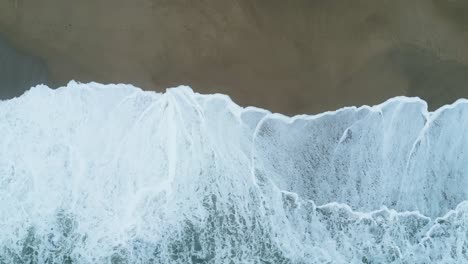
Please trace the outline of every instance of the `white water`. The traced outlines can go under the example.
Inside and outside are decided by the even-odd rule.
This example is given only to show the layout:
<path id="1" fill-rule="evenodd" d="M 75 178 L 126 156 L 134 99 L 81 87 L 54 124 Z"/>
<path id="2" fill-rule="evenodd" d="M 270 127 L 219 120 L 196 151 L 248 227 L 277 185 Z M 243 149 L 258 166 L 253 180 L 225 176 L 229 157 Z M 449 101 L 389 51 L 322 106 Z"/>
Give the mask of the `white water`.
<path id="1" fill-rule="evenodd" d="M 426 103 L 420 99 L 399 97 L 373 107 L 347 108 L 314 116 L 287 117 L 256 108 L 241 108 L 224 95 L 200 95 L 185 87 L 170 89 L 164 94 L 148 92 L 126 85 L 79 84 L 72 82 L 66 87 L 53 90 L 43 86 L 33 88 L 19 98 L 0 102 L 0 263 L 468 263 L 468 101 L 462 100 L 431 113 L 427 111 Z"/>

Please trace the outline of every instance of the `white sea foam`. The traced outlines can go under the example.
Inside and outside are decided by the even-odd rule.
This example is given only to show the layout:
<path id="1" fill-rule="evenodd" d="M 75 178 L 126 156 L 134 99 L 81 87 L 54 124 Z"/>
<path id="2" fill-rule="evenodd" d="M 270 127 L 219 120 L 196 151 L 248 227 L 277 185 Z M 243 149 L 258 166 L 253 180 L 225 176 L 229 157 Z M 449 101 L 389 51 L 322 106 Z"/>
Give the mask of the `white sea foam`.
<path id="1" fill-rule="evenodd" d="M 130 85 L 71 84 L 53 91 L 45 86 L 36 86 L 19 98 L 0 102 L 0 263 L 468 263 L 468 101 L 462 100 L 431 113 L 427 111 L 426 103 L 418 98 L 397 97 L 377 106 L 350 107 L 313 116 L 288 117 L 253 107 L 241 108 L 224 95 L 199 95 L 187 87 L 170 88 L 164 93 L 145 92 Z"/>

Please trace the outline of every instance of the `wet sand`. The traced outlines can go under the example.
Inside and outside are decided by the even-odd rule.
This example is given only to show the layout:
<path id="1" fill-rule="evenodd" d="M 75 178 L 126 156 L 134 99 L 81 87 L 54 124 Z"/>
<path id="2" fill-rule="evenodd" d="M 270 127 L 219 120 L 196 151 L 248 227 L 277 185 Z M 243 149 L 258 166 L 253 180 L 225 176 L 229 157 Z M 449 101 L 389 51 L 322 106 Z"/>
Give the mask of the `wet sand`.
<path id="1" fill-rule="evenodd" d="M 418 96 L 427 100 L 432 109 L 468 95 L 468 5 L 463 1 L 436 0 L 432 1 L 374 1 L 370 0 L 346 1 L 331 0 L 255 1 L 242 0 L 232 1 L 207 0 L 194 2 L 186 0 L 159 1 L 153 0 L 86 0 L 78 1 L 44 0 L 29 1 L 19 0 L 0 1 L 0 31 L 16 50 L 9 53 L 30 54 L 34 65 L 42 65 L 41 71 L 48 73 L 47 80 L 42 74 L 37 80 L 53 86 L 62 85 L 73 79 L 83 82 L 91 81 L 134 84 L 148 90 L 159 90 L 180 84 L 190 85 L 197 91 L 204 93 L 218 92 L 228 94 L 240 105 L 254 105 L 289 114 L 322 112 L 348 105 L 374 104 L 396 95 Z M 7 93 L 3 81 L 0 96 L 11 96 L 22 92 L 24 87 L 17 87 Z"/>

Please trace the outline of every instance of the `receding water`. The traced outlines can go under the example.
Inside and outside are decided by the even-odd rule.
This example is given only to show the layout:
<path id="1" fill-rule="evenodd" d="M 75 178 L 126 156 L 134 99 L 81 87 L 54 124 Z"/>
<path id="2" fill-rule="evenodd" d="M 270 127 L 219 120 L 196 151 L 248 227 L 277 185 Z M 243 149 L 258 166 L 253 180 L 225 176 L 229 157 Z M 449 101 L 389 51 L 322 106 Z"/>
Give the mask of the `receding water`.
<path id="1" fill-rule="evenodd" d="M 23 94 L 25 90 L 29 89 L 29 87 L 39 84 L 47 84 L 47 77 L 48 73 L 46 64 L 41 59 L 21 53 L 8 43 L 6 39 L 0 35 L 0 99 L 8 99 Z"/>

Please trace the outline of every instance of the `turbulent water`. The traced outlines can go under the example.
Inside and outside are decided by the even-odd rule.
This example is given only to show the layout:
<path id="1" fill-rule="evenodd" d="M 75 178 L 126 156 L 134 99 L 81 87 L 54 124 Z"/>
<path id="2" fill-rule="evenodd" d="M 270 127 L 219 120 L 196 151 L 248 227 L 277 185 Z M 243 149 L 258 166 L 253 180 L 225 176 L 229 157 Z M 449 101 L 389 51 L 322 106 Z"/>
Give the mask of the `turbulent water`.
<path id="1" fill-rule="evenodd" d="M 224 95 L 200 95 L 185 87 L 169 89 L 164 93 L 145 92 L 129 85 L 71 84 L 53 91 L 45 86 L 35 87 L 20 97 L 0 103 L 0 263 L 318 263 L 468 263 L 468 101 L 462 100 L 429 113 L 426 103 L 420 99 L 399 97 L 373 107 L 346 108 L 313 116 L 288 117 L 252 107 L 241 108 Z"/>

